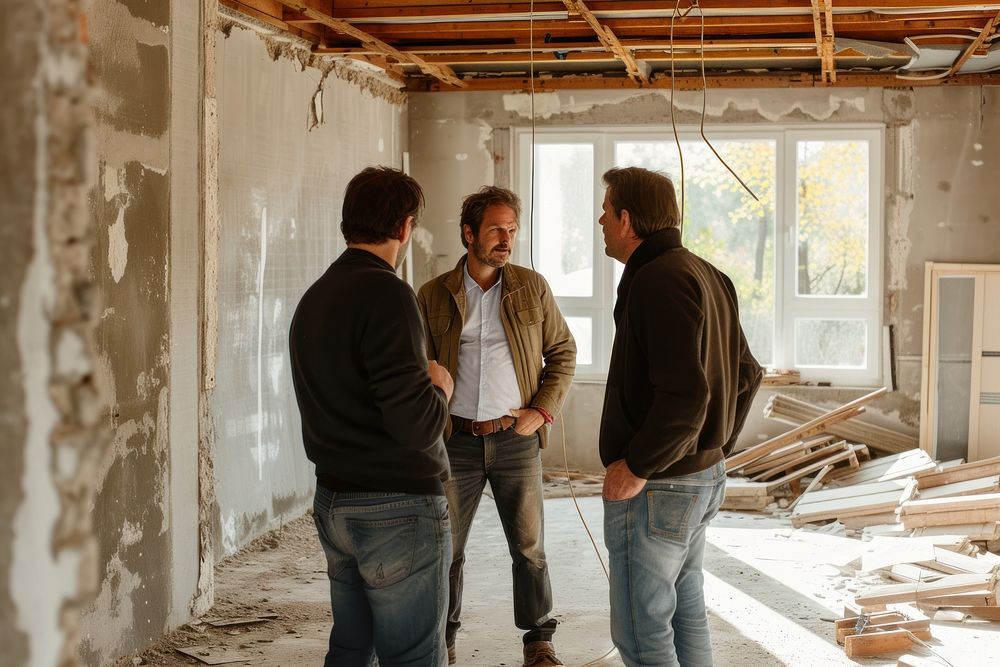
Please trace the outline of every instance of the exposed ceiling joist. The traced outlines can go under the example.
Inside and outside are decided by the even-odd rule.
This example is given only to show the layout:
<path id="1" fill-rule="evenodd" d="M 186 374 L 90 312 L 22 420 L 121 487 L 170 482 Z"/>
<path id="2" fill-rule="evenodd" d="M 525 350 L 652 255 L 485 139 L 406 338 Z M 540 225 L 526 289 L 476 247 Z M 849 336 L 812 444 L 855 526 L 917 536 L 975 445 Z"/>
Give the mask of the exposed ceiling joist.
<path id="1" fill-rule="evenodd" d="M 1000 27 L 1000 11 L 998 14 L 988 21 L 978 36 L 961 54 L 952 65 L 948 72 L 948 76 L 956 74 L 968 60 L 987 40 L 995 35 Z"/>
<path id="2" fill-rule="evenodd" d="M 419 67 L 423 73 L 449 85 L 463 88 L 466 84 L 456 76 L 454 72 L 447 67 L 428 63 L 418 56 L 402 52 L 385 42 L 340 19 L 336 19 L 305 4 L 299 0 L 277 0 L 284 6 L 327 27 L 336 32 L 350 37 L 360 42 L 368 48 L 396 60 L 400 63 L 411 63 Z"/>
<path id="3" fill-rule="evenodd" d="M 601 24 L 585 3 L 581 0 L 562 0 L 571 16 L 575 14 L 581 17 L 593 30 L 604 47 L 622 61 L 631 80 L 649 84 L 648 73 L 639 64 L 631 51 L 625 48 L 611 29 Z"/>
<path id="4" fill-rule="evenodd" d="M 590 88 L 636 88 L 667 86 L 671 63 L 680 86 L 700 84 L 700 76 L 692 76 L 703 63 L 711 87 L 772 87 L 956 85 L 998 81 L 998 75 L 984 74 L 970 79 L 972 67 L 987 72 L 993 61 L 977 58 L 999 42 L 1000 0 L 980 4 L 967 0 L 804 0 L 699 0 L 699 12 L 690 12 L 693 0 L 679 6 L 662 0 L 360 0 L 218 0 L 228 6 L 313 44 L 314 53 L 361 60 L 381 67 L 412 90 L 521 90 L 531 74 L 539 90 Z M 936 70 L 938 74 L 918 81 L 913 77 L 900 78 L 925 46 L 950 54 Z"/>
<path id="5" fill-rule="evenodd" d="M 815 34 L 818 54 L 821 60 L 822 76 L 828 82 L 836 82 L 836 67 L 834 57 L 834 36 L 833 23 L 832 0 L 811 0 Z"/>

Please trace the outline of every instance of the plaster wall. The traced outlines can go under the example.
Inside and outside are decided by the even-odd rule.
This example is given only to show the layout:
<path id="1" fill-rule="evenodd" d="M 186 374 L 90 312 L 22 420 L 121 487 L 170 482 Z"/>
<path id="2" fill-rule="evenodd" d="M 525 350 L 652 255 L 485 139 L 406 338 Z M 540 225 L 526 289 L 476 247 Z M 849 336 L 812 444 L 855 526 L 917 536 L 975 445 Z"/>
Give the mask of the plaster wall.
<path id="1" fill-rule="evenodd" d="M 80 8 L 71 0 L 31 0 L 6 7 L 0 18 L 0 92 L 4 101 L 0 114 L 0 418 L 0 438 L 4 464 L 0 470 L 0 644 L 4 666 L 71 664 L 79 630 L 77 613 L 95 593 L 93 525 L 89 513 L 95 465 L 107 443 L 98 421 L 102 398 L 94 383 L 93 331 L 96 299 L 88 264 L 93 229 L 85 199 L 91 176 L 86 159 L 92 127 L 86 72 L 88 48 L 81 32 Z"/>
<path id="2" fill-rule="evenodd" d="M 897 389 L 869 409 L 878 419 L 914 432 L 918 425 L 923 297 L 923 266 L 925 261 L 1000 262 L 999 190 L 992 185 L 991 159 L 1000 151 L 1000 88 L 937 87 L 908 89 L 709 90 L 706 115 L 709 124 L 882 123 L 886 125 L 886 185 L 883 282 L 885 293 L 883 321 L 895 329 Z M 527 94 L 482 93 L 422 94 L 410 96 L 410 138 L 413 172 L 428 196 L 428 227 L 440 241 L 435 246 L 438 273 L 450 268 L 463 252 L 456 233 L 460 199 L 480 185 L 502 179 L 512 168 L 503 162 L 510 151 L 493 144 L 507 136 L 509 128 L 531 126 L 531 100 Z M 533 114 L 536 126 L 649 125 L 669 126 L 669 91 L 566 91 L 536 95 Z M 597 471 L 596 440 L 604 389 L 602 383 L 575 383 L 563 411 L 571 467 Z M 770 392 L 762 390 L 741 439 L 745 445 L 784 430 L 757 417 Z M 700 121 L 701 93 L 678 92 L 675 99 L 677 124 L 696 125 Z M 800 396 L 814 402 L 832 405 L 844 397 L 849 400 L 863 393 L 807 387 Z M 557 425 L 551 447 L 544 455 L 545 465 L 562 466 L 561 435 Z"/>
<path id="3" fill-rule="evenodd" d="M 230 554 L 260 534 L 302 514 L 311 502 L 315 476 L 301 444 L 301 427 L 291 381 L 287 349 L 287 331 L 300 295 L 345 248 L 339 229 L 343 189 L 354 174 L 369 165 L 401 166 L 407 138 L 405 100 L 383 84 L 371 85 L 346 81 L 336 69 L 312 67 L 284 46 L 243 27 L 229 26 L 217 35 L 219 175 L 218 329 L 207 334 L 218 338 L 211 411 L 214 446 L 217 557 Z"/>
<path id="4" fill-rule="evenodd" d="M 102 296 L 102 311 L 96 333 L 101 381 L 111 400 L 104 417 L 113 431 L 113 448 L 101 466 L 93 512 L 98 542 L 100 594 L 84 615 L 80 657 L 83 664 L 104 664 L 117 656 L 144 646 L 166 630 L 169 605 L 170 528 L 169 523 L 169 293 L 169 4 L 94 0 L 87 4 L 96 88 L 97 128 L 97 185 L 91 194 L 91 208 L 99 231 L 91 265 Z"/>

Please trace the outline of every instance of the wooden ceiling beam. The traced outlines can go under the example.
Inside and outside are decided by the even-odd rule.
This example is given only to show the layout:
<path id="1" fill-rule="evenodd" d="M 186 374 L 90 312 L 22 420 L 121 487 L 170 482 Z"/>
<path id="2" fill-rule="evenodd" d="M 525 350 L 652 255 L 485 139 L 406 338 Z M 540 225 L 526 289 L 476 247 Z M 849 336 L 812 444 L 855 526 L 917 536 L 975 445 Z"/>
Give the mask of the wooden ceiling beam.
<path id="1" fill-rule="evenodd" d="M 629 77 L 634 81 L 648 83 L 648 76 L 638 64 L 632 52 L 624 47 L 612 30 L 606 26 L 602 25 L 582 0 L 563 0 L 566 8 L 571 15 L 579 15 L 592 29 L 605 49 L 616 56 L 624 64 Z"/>
<path id="2" fill-rule="evenodd" d="M 708 88 L 776 88 L 868 87 L 903 88 L 933 86 L 1000 85 L 1000 72 L 968 74 L 930 80 L 899 80 L 894 73 L 863 73 L 841 72 L 836 82 L 825 81 L 819 74 L 807 73 L 735 74 L 707 75 Z M 607 77 L 590 75 L 556 77 L 536 79 L 533 85 L 536 93 L 560 90 L 614 89 L 638 89 L 639 85 L 626 77 Z M 532 80 L 525 77 L 492 77 L 479 79 L 466 79 L 467 91 L 531 92 Z M 454 89 L 432 81 L 411 79 L 407 88 L 408 92 L 449 91 Z M 695 91 L 703 89 L 700 75 L 675 77 L 675 89 Z M 670 76 L 660 75 L 652 78 L 648 88 L 670 88 Z"/>
<path id="3" fill-rule="evenodd" d="M 664 62 L 673 59 L 680 63 L 697 63 L 704 59 L 707 64 L 723 61 L 740 61 L 753 62 L 756 67 L 761 62 L 814 59 L 818 58 L 814 45 L 810 45 L 800 48 L 774 49 L 738 49 L 709 52 L 704 57 L 698 53 L 671 53 L 665 50 L 644 52 L 643 60 L 650 62 Z M 525 53 L 465 53 L 425 55 L 424 59 L 431 63 L 453 65 L 475 65 L 479 64 L 502 65 L 522 65 L 526 67 L 530 60 Z M 572 52 L 561 56 L 550 51 L 534 54 L 534 62 L 543 64 L 563 62 L 610 62 L 618 60 L 614 55 L 604 51 Z M 849 48 L 840 51 L 837 55 L 843 58 L 866 58 L 865 54 Z M 898 58 L 902 65 L 909 60 L 909 56 L 900 54 Z"/>
<path id="4" fill-rule="evenodd" d="M 533 9 L 530 2 L 471 2 L 467 0 L 419 0 L 412 2 L 374 2 L 367 0 L 352 2 L 337 1 L 331 15 L 354 22 L 368 20 L 415 20 L 432 18 L 447 19 L 473 14 L 485 16 L 526 15 Z M 921 10 L 937 8 L 948 10 L 975 9 L 1000 9 L 1000 3 L 986 4 L 963 1 L 946 0 L 942 2 L 934 0 L 895 0 L 879 2 L 866 2 L 862 0 L 839 0 L 838 7 L 839 12 Z M 706 15 L 717 16 L 725 13 L 765 15 L 777 13 L 809 15 L 809 5 L 798 5 L 776 0 L 743 0 L 715 1 L 705 0 L 701 5 Z M 588 0 L 587 7 L 602 20 L 624 14 L 646 14 L 668 19 L 673 9 L 673 4 L 659 0 Z M 536 17 L 559 15 L 561 19 L 566 10 L 562 2 L 539 0 L 533 7 Z"/>
<path id="5" fill-rule="evenodd" d="M 861 36 L 870 32 L 897 32 L 907 36 L 940 30 L 963 31 L 976 30 L 991 18 L 993 14 L 976 11 L 955 15 L 924 14 L 911 16 L 862 14 L 834 15 L 831 25 L 842 36 Z M 420 36 L 423 40 L 457 38 L 478 38 L 501 35 L 512 37 L 530 32 L 529 21 L 505 21 L 456 21 L 444 23 L 364 24 L 364 30 L 372 35 L 388 39 L 405 39 Z M 706 38 L 716 38 L 723 35 L 773 34 L 777 33 L 814 34 L 814 18 L 809 15 L 795 16 L 763 16 L 705 17 Z M 613 30 L 620 38 L 646 34 L 651 35 L 664 35 L 668 29 L 668 22 L 661 19 L 643 19 L 629 18 L 608 20 L 602 24 Z M 593 30 L 562 20 L 534 20 L 534 30 L 540 34 L 548 34 L 554 37 L 573 36 L 582 37 Z M 697 37 L 700 32 L 700 22 L 689 16 L 675 21 L 675 34 L 684 37 Z"/>
<path id="6" fill-rule="evenodd" d="M 811 0 L 815 36 L 817 53 L 821 61 L 821 75 L 829 82 L 835 82 L 837 73 L 834 56 L 834 38 L 832 6 L 832 0 Z"/>
<path id="7" fill-rule="evenodd" d="M 448 67 L 428 63 L 418 56 L 402 52 L 378 38 L 340 19 L 336 19 L 298 0 L 278 0 L 281 4 L 306 17 L 315 20 L 334 31 L 356 40 L 366 47 L 401 63 L 410 63 L 419 67 L 423 73 L 449 85 L 461 88 L 465 85 Z"/>
<path id="8" fill-rule="evenodd" d="M 953 76 L 959 72 L 962 67 L 969 59 L 985 42 L 988 39 L 994 35 L 1000 27 L 1000 12 L 998 12 L 986 25 L 977 37 L 960 55 L 948 70 L 947 76 Z"/>

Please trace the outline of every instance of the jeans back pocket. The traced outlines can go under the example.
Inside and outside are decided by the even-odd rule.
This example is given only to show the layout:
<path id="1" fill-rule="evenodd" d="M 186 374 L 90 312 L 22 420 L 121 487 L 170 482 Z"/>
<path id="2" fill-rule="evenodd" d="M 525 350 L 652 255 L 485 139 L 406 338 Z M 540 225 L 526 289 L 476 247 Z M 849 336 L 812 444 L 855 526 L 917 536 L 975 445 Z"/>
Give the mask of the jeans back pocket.
<path id="1" fill-rule="evenodd" d="M 360 575 L 370 588 L 385 588 L 406 579 L 411 572 L 417 535 L 417 516 L 407 516 L 382 520 L 372 520 L 346 519 L 347 532 L 354 547 Z"/>
<path id="2" fill-rule="evenodd" d="M 692 532 L 700 523 L 698 509 L 700 494 L 682 491 L 664 490 L 647 490 L 648 533 L 650 537 L 656 537 L 681 544 L 686 544 Z"/>

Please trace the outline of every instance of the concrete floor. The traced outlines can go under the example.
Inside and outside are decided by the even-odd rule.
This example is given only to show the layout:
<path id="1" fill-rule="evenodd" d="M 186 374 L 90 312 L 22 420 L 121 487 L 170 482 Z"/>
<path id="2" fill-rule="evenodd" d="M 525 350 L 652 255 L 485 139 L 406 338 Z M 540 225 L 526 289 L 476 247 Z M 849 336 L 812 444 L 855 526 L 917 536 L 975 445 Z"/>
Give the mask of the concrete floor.
<path id="1" fill-rule="evenodd" d="M 792 530 L 786 520 L 761 514 L 722 513 L 710 527 L 706 563 L 706 590 L 717 665 L 896 665 L 896 656 L 850 661 L 833 641 L 832 623 L 860 585 L 879 582 L 874 575 L 858 581 L 846 565 L 860 554 L 861 542 L 819 531 Z M 305 517 L 218 566 L 216 578 L 217 603 L 211 614 L 220 617 L 250 616 L 268 611 L 278 617 L 255 625 L 215 628 L 203 623 L 184 627 L 141 656 L 142 664 L 125 658 L 120 664 L 186 665 L 199 663 L 172 650 L 176 647 L 202 645 L 205 660 L 216 655 L 228 656 L 236 664 L 290 666 L 321 665 L 330 621 L 324 563 L 310 518 Z M 570 498 L 553 498 L 546 501 L 546 541 L 559 627 L 555 640 L 560 655 L 568 666 L 623 664 L 609 653 L 607 581 Z M 509 556 L 492 499 L 485 497 L 474 524 L 468 556 L 463 626 L 458 638 L 459 664 L 480 667 L 521 665 L 520 632 L 513 626 Z M 1000 664 L 1000 623 L 933 624 L 934 649 L 956 667 Z M 602 550 L 602 509 L 599 497 L 580 498 L 581 509 Z"/>

